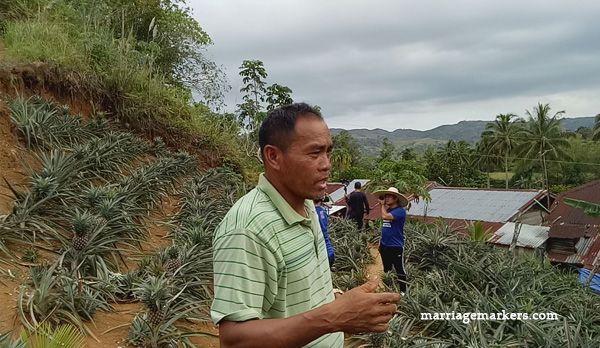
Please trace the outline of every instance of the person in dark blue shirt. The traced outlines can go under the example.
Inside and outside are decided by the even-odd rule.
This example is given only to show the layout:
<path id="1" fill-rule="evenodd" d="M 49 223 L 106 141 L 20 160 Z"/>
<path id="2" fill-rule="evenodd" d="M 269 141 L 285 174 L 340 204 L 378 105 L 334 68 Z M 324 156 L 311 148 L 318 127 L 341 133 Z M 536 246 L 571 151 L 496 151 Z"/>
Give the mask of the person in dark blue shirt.
<path id="1" fill-rule="evenodd" d="M 333 248 L 328 235 L 328 220 L 329 216 L 325 208 L 322 204 L 324 201 L 324 199 L 314 200 L 315 207 L 319 220 L 319 221 L 326 245 L 329 261 L 330 267 L 333 266 L 335 259 L 334 249 Z"/>
<path id="2" fill-rule="evenodd" d="M 383 221 L 381 237 L 379 247 L 379 251 L 381 255 L 384 269 L 384 272 L 389 272 L 394 268 L 398 276 L 399 282 L 400 294 L 404 296 L 407 289 L 406 280 L 407 282 L 407 276 L 404 265 L 404 226 L 406 219 L 406 212 L 404 208 L 408 205 L 408 201 L 406 197 L 399 192 L 396 187 L 391 187 L 387 190 L 382 190 L 372 193 L 379 197 L 379 202 L 381 206 L 381 214 Z"/>

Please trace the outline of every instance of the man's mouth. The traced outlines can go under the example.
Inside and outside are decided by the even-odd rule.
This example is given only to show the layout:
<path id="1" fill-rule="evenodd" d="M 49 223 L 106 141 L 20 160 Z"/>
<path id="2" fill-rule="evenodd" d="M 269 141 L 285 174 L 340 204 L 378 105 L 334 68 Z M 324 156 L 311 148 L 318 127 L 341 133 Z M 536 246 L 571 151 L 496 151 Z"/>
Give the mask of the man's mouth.
<path id="1" fill-rule="evenodd" d="M 326 189 L 327 185 L 327 182 L 328 178 L 323 178 L 325 179 L 322 179 L 317 182 L 318 186 L 322 189 Z"/>

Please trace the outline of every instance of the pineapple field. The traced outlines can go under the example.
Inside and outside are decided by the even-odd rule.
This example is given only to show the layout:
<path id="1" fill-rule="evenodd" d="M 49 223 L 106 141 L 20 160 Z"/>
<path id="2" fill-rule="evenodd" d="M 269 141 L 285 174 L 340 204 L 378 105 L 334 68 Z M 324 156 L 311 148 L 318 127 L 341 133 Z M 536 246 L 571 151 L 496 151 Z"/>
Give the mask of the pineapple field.
<path id="1" fill-rule="evenodd" d="M 212 232 L 233 203 L 251 188 L 238 174 L 227 168 L 202 168 L 195 155 L 167 147 L 161 138 L 145 139 L 128 132 L 125 127 L 100 112 L 83 115 L 75 114 L 68 106 L 35 95 L 29 98 L 16 97 L 8 99 L 1 115 L 3 128 L 3 185 L 0 224 L 0 347 L 25 347 L 28 342 L 63 336 L 74 347 L 218 347 L 218 331 L 210 322 L 209 310 L 212 298 Z M 540 256 L 514 255 L 473 238 L 458 238 L 455 231 L 441 220 L 432 225 L 410 220 L 406 225 L 409 289 L 386 333 L 347 337 L 346 347 L 600 347 L 600 306 L 598 295 L 579 285 L 574 274 L 557 269 Z M 334 286 L 346 291 L 363 283 L 378 269 L 371 266 L 377 255 L 371 252 L 379 237 L 379 224 L 372 224 L 367 232 L 359 232 L 352 221 L 331 217 L 329 233 L 336 255 L 333 277 Z M 514 313 L 557 312 L 558 320 L 539 321 L 495 320 L 463 322 L 422 320 L 421 313 L 495 313 L 503 310 Z M 382 275 L 381 291 L 398 291 L 394 273 Z M 5 159 L 11 156 L 20 158 L 18 165 Z"/>
<path id="2" fill-rule="evenodd" d="M 109 323 L 108 332 L 121 327 L 128 328 L 121 344 L 141 347 L 168 346 L 195 346 L 194 336 L 214 336 L 207 324 L 212 294 L 212 271 L 211 234 L 223 215 L 246 188 L 237 174 L 217 168 L 200 173 L 197 158 L 186 152 L 172 152 L 159 137 L 147 142 L 109 122 L 103 113 L 91 115 L 70 115 L 69 107 L 37 96 L 26 99 L 18 97 L 8 101 L 11 126 L 24 148 L 18 151 L 23 162 L 21 184 L 12 183 L 4 176 L 4 183 L 12 197 L 0 220 L 0 280 L 4 285 L 2 297 L 2 332 L 12 329 L 36 330 L 42 322 L 54 326 L 70 324 L 88 337 L 88 346 L 101 347 L 96 318 L 117 308 L 128 308 L 136 314 L 127 324 L 120 320 Z M 104 342 L 107 348 L 117 342 Z M 134 307 L 122 305 L 142 303 Z M 165 233 L 159 237 L 156 231 Z"/>

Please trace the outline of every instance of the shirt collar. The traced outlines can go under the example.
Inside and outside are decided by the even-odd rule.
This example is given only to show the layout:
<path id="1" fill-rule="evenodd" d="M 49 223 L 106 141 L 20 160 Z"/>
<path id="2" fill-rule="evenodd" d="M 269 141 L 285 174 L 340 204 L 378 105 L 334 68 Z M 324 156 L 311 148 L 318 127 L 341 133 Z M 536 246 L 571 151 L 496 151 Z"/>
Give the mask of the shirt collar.
<path id="1" fill-rule="evenodd" d="M 305 218 L 296 212 L 269 181 L 264 175 L 264 173 L 261 173 L 258 181 L 258 188 L 266 194 L 274 204 L 286 222 L 290 225 L 298 223 L 310 224 L 312 214 L 316 214 L 313 202 L 305 199 L 304 203 L 305 210 L 307 213 L 309 218 Z"/>

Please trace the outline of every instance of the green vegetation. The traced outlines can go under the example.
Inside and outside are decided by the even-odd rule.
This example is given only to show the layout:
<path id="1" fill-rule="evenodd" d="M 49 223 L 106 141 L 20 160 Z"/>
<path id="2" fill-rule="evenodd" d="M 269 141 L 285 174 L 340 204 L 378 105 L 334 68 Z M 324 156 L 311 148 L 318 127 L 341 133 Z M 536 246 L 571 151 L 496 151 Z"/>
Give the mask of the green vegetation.
<path id="1" fill-rule="evenodd" d="M 369 347 L 593 347 L 600 345 L 600 315 L 597 294 L 579 285 L 576 275 L 555 268 L 546 261 L 523 255 L 514 255 L 486 244 L 464 238 L 458 238 L 454 230 L 440 221 L 435 225 L 407 224 L 407 264 L 410 283 L 407 294 L 399 304 L 399 315 L 392 319 L 388 332 L 381 334 L 370 334 L 361 336 Z M 503 309 L 506 313 L 558 313 L 558 320 L 505 320 L 501 317 L 488 320 L 423 320 L 420 313 L 455 313 L 455 315 L 467 313 L 502 313 Z"/>
<path id="2" fill-rule="evenodd" d="M 192 347 L 189 336 L 206 334 L 193 331 L 186 323 L 210 320 L 208 313 L 211 299 L 212 262 L 211 235 L 220 219 L 238 197 L 235 193 L 247 190 L 239 176 L 228 170 L 212 170 L 200 175 L 196 158 L 185 152 L 171 153 L 160 138 L 147 142 L 119 129 L 102 118 L 92 117 L 85 123 L 82 117 L 66 116 L 67 107 L 33 96 L 26 100 L 18 98 L 10 102 L 11 117 L 20 138 L 35 154 L 36 162 L 28 172 L 28 185 L 22 188 L 10 186 L 15 197 L 12 212 L 0 220 L 1 259 L 8 264 L 14 259 L 26 258 L 33 262 L 41 250 L 56 257 L 30 268 L 30 278 L 21 287 L 17 300 L 17 311 L 26 330 L 35 330 L 42 322 L 53 325 L 71 324 L 83 333 L 93 336 L 88 323 L 94 323 L 95 312 L 112 310 L 111 303 L 118 301 L 141 301 L 146 309 L 134 319 L 129 336 L 129 343 L 139 346 L 161 346 L 180 343 Z M 136 269 L 123 274 L 126 258 L 140 253 L 148 235 L 148 222 L 152 214 L 161 208 L 165 198 L 180 194 L 177 212 L 170 221 L 172 245 L 155 251 L 143 259 Z M 22 255 L 14 253 L 18 244 L 27 248 Z"/>
<path id="3" fill-rule="evenodd" d="M 506 173 L 504 172 L 493 172 L 489 173 L 490 178 L 494 180 L 504 180 L 505 178 Z M 508 178 L 510 181 L 515 174 L 516 173 L 510 172 L 509 172 L 508 174 Z"/>
<path id="4" fill-rule="evenodd" d="M 52 328 L 48 323 L 42 323 L 33 330 L 29 332 L 25 330 L 22 330 L 20 338 L 18 340 L 11 342 L 10 338 L 10 334 L 6 334 L 0 335 L 0 348 L 77 348 L 83 346 L 83 336 L 75 327 L 67 325 L 62 325 L 56 328 Z"/>
<path id="5" fill-rule="evenodd" d="M 355 287 L 367 281 L 366 265 L 373 262 L 370 252 L 368 244 L 378 237 L 378 231 L 369 230 L 369 233 L 359 231 L 355 223 L 347 219 L 331 217 L 329 221 L 329 226 L 328 233 L 335 252 L 335 272 L 332 274 L 334 286 L 345 291 Z"/>
<path id="6" fill-rule="evenodd" d="M 212 42 L 208 35 L 191 16 L 190 10 L 183 1 L 139 1 L 117 2 L 109 0 L 89 1 L 14 0 L 0 4 L 0 38 L 4 47 L 2 60 L 14 63 L 42 61 L 48 64 L 45 75 L 36 77 L 41 81 L 51 81 L 61 90 L 86 98 L 107 115 L 120 121 L 132 130 L 163 136 L 167 144 L 200 153 L 218 163 L 227 163 L 242 173 L 248 166 L 248 162 L 233 139 L 237 138 L 241 128 L 227 116 L 216 113 L 224 106 L 223 94 L 230 89 L 219 66 L 206 58 L 205 50 Z M 200 93 L 202 101 L 196 104 L 192 99 L 192 90 Z"/>
<path id="7" fill-rule="evenodd" d="M 17 313 L 25 329 L 20 339 L 12 342 L 8 334 L 0 335 L 0 347 L 80 346 L 81 334 L 91 335 L 96 313 L 110 310 L 116 301 L 141 302 L 144 308 L 129 325 L 127 344 L 142 347 L 194 347 L 189 337 L 206 334 L 195 331 L 193 323 L 208 321 L 212 293 L 212 233 L 228 209 L 249 189 L 242 179 L 252 179 L 260 169 L 257 153 L 257 128 L 269 110 L 292 101 L 292 89 L 276 83 L 267 85 L 267 72 L 261 60 L 244 60 L 240 67 L 242 101 L 235 114 L 223 114 L 223 96 L 230 88 L 217 64 L 207 59 L 205 53 L 212 40 L 193 19 L 184 1 L 44 0 L 0 1 L 0 35 L 3 64 L 35 64 L 43 74 L 31 77 L 61 93 L 89 100 L 94 111 L 89 115 L 76 115 L 66 106 L 38 97 L 9 99 L 10 118 L 22 143 L 32 151 L 34 163 L 26 170 L 26 185 L 8 185 L 14 196 L 10 213 L 0 217 L 0 261 L 4 267 L 20 260 L 32 264 L 17 297 Z M 481 223 L 468 225 L 469 238 L 458 239 L 454 230 L 441 222 L 430 227 L 411 221 L 406 224 L 410 289 L 387 333 L 360 336 L 372 347 L 433 346 L 496 346 L 595 347 L 600 345 L 600 320 L 597 296 L 578 284 L 575 276 L 551 267 L 547 259 L 515 256 L 481 243 L 490 237 Z M 600 115 L 596 116 L 593 128 L 580 127 L 576 132 L 564 132 L 562 110 L 551 116 L 549 104 L 537 104 L 525 120 L 511 114 L 499 114 L 493 123 L 460 124 L 462 133 L 468 128 L 478 129 L 479 144 L 440 137 L 453 127 L 442 126 L 420 139 L 424 132 L 415 132 L 401 144 L 391 132 L 376 130 L 377 139 L 344 130 L 333 136 L 332 180 L 370 178 L 369 190 L 394 186 L 400 190 L 428 200 L 424 186 L 429 179 L 451 186 L 523 188 L 548 188 L 557 193 L 600 177 Z M 367 281 L 365 266 L 372 261 L 368 245 L 378 240 L 379 229 L 359 232 L 351 221 L 331 218 L 329 232 L 336 254 L 334 286 L 347 290 Z M 453 312 L 557 312 L 560 320 L 550 322 L 501 320 L 462 322 L 421 320 L 420 313 Z M 169 245 L 155 250 L 144 250 L 151 221 L 173 197 L 176 201 L 176 212 L 167 218 Z M 595 217 L 599 206 L 566 200 Z M 393 272 L 382 277 L 387 291 L 396 291 Z M 198 156 L 207 163 L 224 167 L 201 172 Z M 134 269 L 127 261 L 135 255 L 139 261 Z M 192 101 L 192 90 L 200 93 L 201 101 Z M 142 133 L 150 142 L 129 132 Z"/>
<path id="8" fill-rule="evenodd" d="M 482 133 L 482 136 L 480 152 L 487 154 L 489 156 L 482 156 L 484 161 L 488 163 L 495 160 L 495 158 L 490 158 L 489 155 L 494 154 L 502 157 L 505 173 L 505 188 L 508 189 L 509 181 L 509 172 L 508 168 L 509 164 L 509 157 L 518 143 L 517 138 L 519 135 L 520 129 L 516 115 L 512 114 L 501 114 L 496 117 L 495 122 L 489 123 L 486 127 L 486 132 Z"/>

